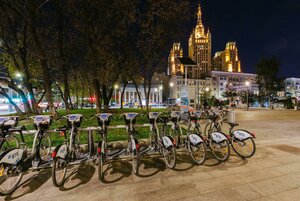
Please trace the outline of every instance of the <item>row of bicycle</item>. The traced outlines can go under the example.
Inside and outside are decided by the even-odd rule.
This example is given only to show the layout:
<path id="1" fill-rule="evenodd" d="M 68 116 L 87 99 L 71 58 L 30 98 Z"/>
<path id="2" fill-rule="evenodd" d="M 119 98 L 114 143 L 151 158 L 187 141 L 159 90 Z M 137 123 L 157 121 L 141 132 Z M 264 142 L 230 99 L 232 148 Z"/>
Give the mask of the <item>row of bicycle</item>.
<path id="1" fill-rule="evenodd" d="M 99 137 L 96 154 L 92 154 L 93 144 L 93 140 L 88 140 L 89 153 L 84 152 L 81 147 L 79 141 L 79 131 L 83 118 L 81 114 L 73 114 L 64 116 L 69 126 L 56 129 L 64 138 L 64 142 L 56 147 L 52 151 L 50 135 L 47 131 L 51 125 L 52 117 L 48 115 L 41 115 L 32 117 L 36 131 L 34 137 L 31 153 L 27 153 L 27 148 L 22 131 L 24 127 L 15 127 L 18 122 L 18 117 L 0 117 L 1 138 L 0 145 L 2 152 L 0 155 L 0 195 L 6 195 L 12 193 L 18 186 L 22 178 L 23 173 L 26 169 L 26 163 L 30 163 L 33 170 L 50 167 L 52 168 L 52 179 L 54 186 L 58 187 L 63 185 L 65 181 L 68 168 L 76 164 L 80 164 L 92 161 L 98 165 L 98 177 L 101 182 L 104 178 L 105 174 L 104 165 L 121 158 L 131 161 L 133 173 L 138 174 L 139 166 L 141 162 L 141 158 L 146 154 L 157 153 L 161 154 L 167 167 L 171 169 L 175 167 L 177 158 L 176 151 L 178 148 L 187 150 L 194 162 L 199 165 L 205 162 L 207 149 L 210 150 L 214 157 L 220 161 L 226 161 L 230 154 L 230 145 L 240 157 L 247 158 L 253 156 L 255 152 L 254 134 L 242 129 L 232 130 L 239 124 L 227 122 L 223 120 L 223 111 L 204 110 L 185 113 L 188 115 L 186 136 L 182 133 L 182 114 L 178 111 L 172 111 L 167 115 L 157 112 L 149 112 L 147 115 L 150 127 L 150 143 L 148 147 L 142 149 L 136 135 L 136 119 L 139 113 L 124 113 L 123 115 L 128 138 L 127 148 L 115 151 L 109 151 L 107 136 L 110 132 L 110 123 L 113 115 L 109 113 L 104 113 L 96 114 L 98 125 L 96 130 Z M 221 130 L 224 123 L 228 123 L 230 127 L 228 134 L 223 133 Z M 203 130 L 200 121 L 204 117 L 207 121 Z M 20 134 L 21 143 L 15 134 L 16 132 Z"/>

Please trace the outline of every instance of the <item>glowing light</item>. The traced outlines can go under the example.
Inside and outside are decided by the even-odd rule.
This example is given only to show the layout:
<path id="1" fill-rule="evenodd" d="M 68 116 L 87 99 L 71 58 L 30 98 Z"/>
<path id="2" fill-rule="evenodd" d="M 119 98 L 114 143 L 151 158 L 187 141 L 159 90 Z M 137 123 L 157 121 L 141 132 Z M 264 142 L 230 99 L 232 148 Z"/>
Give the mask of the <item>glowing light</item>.
<path id="1" fill-rule="evenodd" d="M 169 85 L 171 86 L 169 87 L 171 87 L 175 86 L 174 85 L 173 81 L 172 83 L 171 81 Z"/>
<path id="2" fill-rule="evenodd" d="M 18 72 L 14 75 L 17 75 L 15 76 L 19 78 L 22 77 L 22 74 Z"/>

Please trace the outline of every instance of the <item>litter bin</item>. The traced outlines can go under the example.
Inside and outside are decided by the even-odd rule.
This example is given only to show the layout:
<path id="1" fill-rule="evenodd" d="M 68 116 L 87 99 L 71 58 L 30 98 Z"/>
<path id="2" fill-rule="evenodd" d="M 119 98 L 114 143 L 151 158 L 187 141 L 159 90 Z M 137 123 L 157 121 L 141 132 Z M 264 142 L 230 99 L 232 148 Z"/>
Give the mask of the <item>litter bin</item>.
<path id="1" fill-rule="evenodd" d="M 234 110 L 230 110 L 229 112 L 228 110 L 228 122 L 233 123 L 235 123 L 235 111 Z"/>

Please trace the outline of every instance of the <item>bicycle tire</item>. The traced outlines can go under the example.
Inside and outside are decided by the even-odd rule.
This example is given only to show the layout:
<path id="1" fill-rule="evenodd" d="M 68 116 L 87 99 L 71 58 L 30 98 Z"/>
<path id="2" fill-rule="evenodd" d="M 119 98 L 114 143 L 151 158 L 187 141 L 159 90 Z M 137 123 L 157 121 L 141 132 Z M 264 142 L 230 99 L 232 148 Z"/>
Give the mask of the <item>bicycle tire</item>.
<path id="1" fill-rule="evenodd" d="M 99 181 L 103 181 L 104 177 L 104 169 L 103 165 L 104 167 L 103 155 L 101 152 L 98 156 L 98 179 Z"/>
<path id="2" fill-rule="evenodd" d="M 64 159 L 60 158 L 56 158 L 53 160 L 52 173 L 52 181 L 54 186 L 56 187 L 60 187 L 64 184 L 67 170 L 67 161 Z M 60 180 L 59 180 L 56 178 L 58 170 L 57 164 L 58 165 L 60 165 L 61 160 L 64 164 L 62 167 L 62 176 Z"/>
<path id="3" fill-rule="evenodd" d="M 48 158 L 51 154 L 51 139 L 49 135 L 47 134 L 43 136 L 40 143 L 39 151 L 41 159 L 44 160 Z"/>
<path id="4" fill-rule="evenodd" d="M 230 150 L 229 141 L 227 140 L 221 141 L 223 142 L 217 143 L 215 142 L 211 139 L 209 143 L 210 148 L 212 153 L 216 159 L 222 162 L 224 162 L 229 159 L 230 154 Z M 226 149 L 225 153 L 223 157 L 221 157 L 216 153 L 218 152 L 213 149 L 213 147 L 217 146 L 215 147 L 219 148 L 217 147 L 222 147 L 222 144 L 225 143 L 225 146 L 223 146 L 227 148 L 227 151 Z"/>
<path id="5" fill-rule="evenodd" d="M 1 150 L 0 152 L 3 152 L 9 149 L 14 148 L 19 148 L 20 144 L 18 139 L 15 135 L 11 134 L 10 134 L 8 138 L 7 137 L 2 145 L 0 150 Z M 11 140 L 7 140 L 10 138 L 12 138 Z M 14 144 L 16 144 L 14 145 L 16 146 L 12 145 L 12 143 Z M 12 142 L 11 144 L 10 142 L 11 142 Z"/>
<path id="6" fill-rule="evenodd" d="M 254 138 L 249 138 L 245 140 L 240 141 L 240 140 L 232 138 L 231 139 L 231 145 L 233 149 L 236 153 L 238 155 L 243 158 L 249 158 L 253 156 L 255 154 L 256 150 L 256 145 L 253 139 Z M 249 144 L 251 143 L 252 147 L 251 152 L 250 150 L 249 154 L 244 154 L 242 150 L 240 151 L 239 152 L 238 146 L 242 145 L 244 146 L 244 144 Z M 250 143 L 249 143 L 245 142 L 247 141 L 250 140 L 250 142 Z M 237 146 L 235 146 L 236 144 Z M 244 148 L 243 150 L 245 150 Z"/>
<path id="7" fill-rule="evenodd" d="M 135 175 L 139 174 L 138 173 L 139 163 L 139 153 L 137 148 L 138 140 L 135 138 L 134 137 L 131 141 L 130 146 L 130 152 L 131 156 L 132 170 Z M 133 150 L 132 148 L 134 145 L 135 149 Z"/>
<path id="8" fill-rule="evenodd" d="M 167 167 L 171 169 L 173 169 L 176 165 L 177 156 L 176 153 L 176 149 L 174 145 L 172 145 L 171 148 L 168 149 L 164 147 L 162 147 L 162 153 L 164 157 L 164 161 Z M 174 159 L 171 160 L 173 161 L 172 163 L 169 159 L 169 155 L 170 156 Z M 170 153 L 171 151 L 171 155 Z"/>
<path id="9" fill-rule="evenodd" d="M 188 149 L 191 157 L 194 162 L 198 165 L 200 165 L 204 163 L 206 158 L 206 147 L 204 142 L 201 142 L 197 145 L 193 145 L 188 138 Z M 199 153 L 199 149 L 201 154 L 201 152 L 202 152 L 203 153 L 201 157 L 199 158 L 197 158 L 196 153 Z M 201 146 L 202 147 L 202 151 L 201 150 Z"/>
<path id="10" fill-rule="evenodd" d="M 8 173 L 8 170 L 3 169 L 6 168 L 8 168 L 14 165 L 7 165 L 5 168 L 3 163 L 2 165 L 1 163 L 0 167 L 0 171 L 3 171 L 1 176 L 0 177 L 0 195 L 4 196 L 7 195 L 11 194 L 18 186 L 22 179 L 23 173 L 23 171 L 22 162 L 18 163 L 18 164 L 16 168 L 20 167 L 17 177 L 17 178 L 16 182 L 13 182 L 13 185 L 7 189 L 3 189 L 3 183 L 9 178 L 13 178 L 2 174 L 4 173 Z M 6 178 L 6 180 L 4 182 L 2 179 Z M 8 182 L 9 184 L 12 182 Z"/>

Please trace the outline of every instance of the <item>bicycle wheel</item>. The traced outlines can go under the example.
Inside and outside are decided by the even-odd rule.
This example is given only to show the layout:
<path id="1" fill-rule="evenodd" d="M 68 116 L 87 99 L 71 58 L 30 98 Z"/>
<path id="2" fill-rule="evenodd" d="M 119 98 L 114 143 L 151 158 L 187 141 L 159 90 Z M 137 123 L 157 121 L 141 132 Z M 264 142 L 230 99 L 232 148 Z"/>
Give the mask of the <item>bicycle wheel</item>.
<path id="1" fill-rule="evenodd" d="M 129 145 L 130 147 L 130 153 L 132 161 L 131 160 L 133 173 L 137 175 L 138 174 L 139 162 L 138 144 L 138 143 L 137 139 L 133 138 L 135 139 L 132 139 Z M 135 150 L 134 148 L 135 146 Z"/>
<path id="2" fill-rule="evenodd" d="M 7 195 L 13 192 L 18 186 L 22 178 L 23 172 L 23 168 L 22 163 L 17 164 L 19 165 L 3 164 L 4 163 L 0 164 L 0 195 Z"/>
<path id="3" fill-rule="evenodd" d="M 162 146 L 162 153 L 164 157 L 164 161 L 166 165 L 168 168 L 173 169 L 176 165 L 176 149 L 174 145 L 170 146 L 172 147 L 166 148 Z"/>
<path id="4" fill-rule="evenodd" d="M 213 155 L 214 155 L 214 157 L 220 161 L 224 162 L 225 161 L 229 158 L 230 153 L 230 149 L 228 140 L 224 140 L 224 141 L 218 143 L 212 140 L 210 140 L 209 144 Z"/>
<path id="5" fill-rule="evenodd" d="M 192 144 L 190 140 L 188 140 L 188 149 L 191 157 L 194 162 L 199 165 L 204 163 L 206 155 L 206 148 L 204 143 L 202 142 L 200 142 L 200 143 L 196 145 Z"/>
<path id="6" fill-rule="evenodd" d="M 18 138 L 14 135 L 11 134 L 6 137 L 4 142 L 2 146 L 1 147 L 1 152 L 3 152 L 9 149 L 14 148 L 19 148 L 19 142 Z"/>
<path id="7" fill-rule="evenodd" d="M 250 138 L 243 140 L 239 140 L 235 138 L 232 137 L 231 140 L 231 144 L 233 149 L 240 157 L 247 158 L 251 157 L 255 154 L 256 150 L 256 145 L 253 139 L 254 138 Z"/>
<path id="8" fill-rule="evenodd" d="M 39 149 L 40 153 L 40 156 L 42 160 L 44 160 L 48 158 L 51 154 L 51 140 L 49 135 L 47 134 L 43 136 L 41 140 Z"/>
<path id="9" fill-rule="evenodd" d="M 58 157 L 53 160 L 52 173 L 52 180 L 55 187 L 59 187 L 63 185 L 65 181 L 65 178 L 67 170 L 67 161 L 64 159 Z"/>

